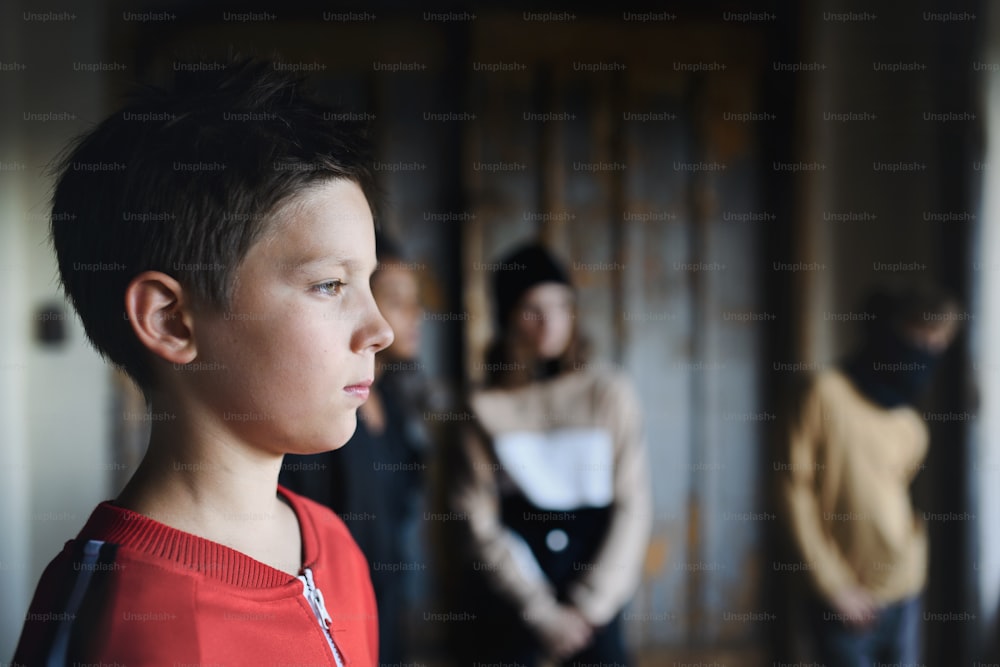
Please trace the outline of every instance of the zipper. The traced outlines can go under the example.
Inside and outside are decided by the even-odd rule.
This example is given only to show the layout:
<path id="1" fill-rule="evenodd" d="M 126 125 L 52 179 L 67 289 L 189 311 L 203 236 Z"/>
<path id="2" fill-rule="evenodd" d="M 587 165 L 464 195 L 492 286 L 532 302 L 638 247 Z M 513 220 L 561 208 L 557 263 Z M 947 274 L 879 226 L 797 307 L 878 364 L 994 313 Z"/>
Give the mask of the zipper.
<path id="1" fill-rule="evenodd" d="M 323 631 L 338 667 L 344 667 L 344 663 L 339 651 L 334 643 L 330 627 L 332 619 L 328 613 L 322 593 L 316 585 L 310 568 L 305 568 L 302 575 L 297 578 L 303 582 L 304 587 L 303 594 L 309 602 L 311 608 Z"/>

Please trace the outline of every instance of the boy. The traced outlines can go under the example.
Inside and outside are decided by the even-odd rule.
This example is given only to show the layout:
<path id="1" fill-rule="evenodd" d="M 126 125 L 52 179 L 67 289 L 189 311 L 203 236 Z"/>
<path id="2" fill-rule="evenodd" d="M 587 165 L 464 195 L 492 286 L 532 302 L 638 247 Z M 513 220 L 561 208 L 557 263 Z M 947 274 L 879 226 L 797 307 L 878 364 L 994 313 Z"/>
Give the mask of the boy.
<path id="1" fill-rule="evenodd" d="M 781 502 L 792 540 L 809 576 L 810 592 L 806 610 L 815 640 L 818 660 L 831 667 L 888 664 L 916 665 L 920 660 L 921 595 L 927 576 L 928 543 L 924 527 L 910 501 L 909 486 L 922 465 L 929 442 L 928 428 L 914 406 L 925 392 L 936 364 L 957 333 L 957 302 L 934 287 L 916 285 L 894 294 L 874 294 L 867 310 L 871 316 L 859 351 L 840 368 L 827 370 L 813 377 L 798 397 L 783 443 L 785 463 L 780 474 Z"/>
<path id="2" fill-rule="evenodd" d="M 356 410 L 369 395 L 375 353 L 392 343 L 393 334 L 374 303 L 368 280 L 375 267 L 373 216 L 369 205 L 374 189 L 363 133 L 302 92 L 298 81 L 276 71 L 271 64 L 242 62 L 219 73 L 180 75 L 173 91 L 148 91 L 83 137 L 63 162 L 53 199 L 52 236 L 63 286 L 97 349 L 137 381 L 153 411 L 170 418 L 154 420 L 148 450 L 135 475 L 117 499 L 99 505 L 82 530 L 48 566 L 37 590 L 13 661 L 28 664 L 72 663 L 266 665 L 281 663 L 372 666 L 377 663 L 377 621 L 367 562 L 338 518 L 330 511 L 276 485 L 283 454 L 324 452 L 342 446 L 356 429 Z"/>

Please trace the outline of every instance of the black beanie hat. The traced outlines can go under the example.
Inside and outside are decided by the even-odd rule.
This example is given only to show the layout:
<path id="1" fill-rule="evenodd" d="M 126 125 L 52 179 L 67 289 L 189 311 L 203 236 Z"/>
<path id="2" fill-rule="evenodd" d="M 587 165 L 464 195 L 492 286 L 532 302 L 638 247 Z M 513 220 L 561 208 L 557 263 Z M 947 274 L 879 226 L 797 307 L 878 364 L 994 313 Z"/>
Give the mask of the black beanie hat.
<path id="1" fill-rule="evenodd" d="M 520 247 L 498 262 L 493 278 L 494 293 L 498 326 L 502 330 L 506 328 L 510 314 L 524 294 L 533 287 L 542 283 L 553 282 L 572 287 L 569 277 L 563 268 L 553 256 L 544 246 L 537 244 L 529 244 Z"/>

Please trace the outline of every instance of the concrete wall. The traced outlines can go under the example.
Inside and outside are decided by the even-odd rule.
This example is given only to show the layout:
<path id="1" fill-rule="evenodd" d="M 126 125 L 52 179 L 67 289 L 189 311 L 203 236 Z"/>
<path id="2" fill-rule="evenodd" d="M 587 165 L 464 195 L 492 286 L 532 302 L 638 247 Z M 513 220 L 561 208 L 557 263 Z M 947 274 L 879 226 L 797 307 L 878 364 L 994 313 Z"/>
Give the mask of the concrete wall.
<path id="1" fill-rule="evenodd" d="M 0 98 L 4 99 L 0 124 L 0 225 L 0 300 L 4 304 L 0 325 L 0 504 L 4 537 L 0 542 L 0 594 L 5 612 L 0 617 L 0 657 L 12 654 L 32 591 L 45 565 L 82 526 L 93 506 L 108 496 L 109 371 L 87 343 L 77 320 L 65 307 L 67 340 L 61 347 L 44 347 L 33 339 L 37 309 L 44 304 L 63 302 L 56 281 L 55 260 L 47 242 L 47 201 L 51 184 L 43 170 L 66 142 L 106 114 L 103 75 L 74 69 L 74 63 L 93 63 L 103 60 L 104 26 L 103 3 L 92 3 L 84 10 L 69 10 L 63 20 L 42 20 L 52 8 L 35 2 L 5 3 L 1 17 L 0 63 L 24 65 L 0 74 Z"/>

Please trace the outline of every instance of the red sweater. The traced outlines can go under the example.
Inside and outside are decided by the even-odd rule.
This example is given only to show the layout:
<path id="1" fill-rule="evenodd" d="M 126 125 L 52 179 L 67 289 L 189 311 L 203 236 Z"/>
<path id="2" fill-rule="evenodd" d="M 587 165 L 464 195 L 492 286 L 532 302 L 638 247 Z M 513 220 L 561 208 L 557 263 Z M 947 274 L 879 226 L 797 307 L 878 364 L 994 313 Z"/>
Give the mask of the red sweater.
<path id="1" fill-rule="evenodd" d="M 71 540 L 44 571 L 30 608 L 14 658 L 14 664 L 33 665 L 58 664 L 181 665 L 222 666 L 337 665 L 322 619 L 345 666 L 372 667 L 377 664 L 377 615 L 367 562 L 340 519 L 328 509 L 280 487 L 298 517 L 303 541 L 303 576 L 298 578 L 270 567 L 234 549 L 170 527 L 107 502 L 98 505 L 76 540 Z M 307 596 L 309 574 L 319 592 Z"/>

